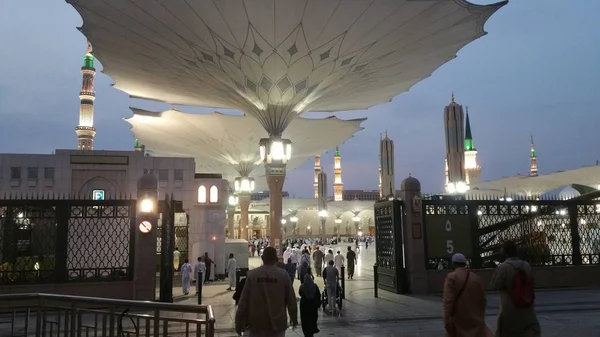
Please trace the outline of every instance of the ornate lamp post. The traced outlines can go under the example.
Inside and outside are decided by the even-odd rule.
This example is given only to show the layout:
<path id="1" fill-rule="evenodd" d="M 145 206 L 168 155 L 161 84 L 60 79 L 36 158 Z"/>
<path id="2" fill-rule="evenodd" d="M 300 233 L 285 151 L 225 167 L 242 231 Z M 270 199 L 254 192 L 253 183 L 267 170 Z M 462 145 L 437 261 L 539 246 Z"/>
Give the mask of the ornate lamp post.
<path id="1" fill-rule="evenodd" d="M 232 239 L 235 237 L 234 234 L 234 220 L 235 210 L 238 204 L 239 198 L 234 194 L 230 192 L 232 194 L 230 194 L 228 199 L 227 216 L 227 221 L 228 227 L 227 229 L 229 238 Z"/>
<path id="2" fill-rule="evenodd" d="M 244 176 L 235 178 L 234 183 L 234 190 L 237 195 L 240 208 L 239 238 L 243 239 L 247 239 L 247 231 L 249 224 L 249 216 L 248 212 L 251 199 L 251 194 L 255 188 L 255 184 L 254 179 L 247 176 Z"/>
<path id="3" fill-rule="evenodd" d="M 272 224 L 280 224 L 282 216 L 282 190 L 285 179 L 287 162 L 291 158 L 292 146 L 291 140 L 283 139 L 279 136 L 271 135 L 270 138 L 264 138 L 259 141 L 260 153 L 260 157 L 265 166 L 267 181 L 269 187 L 270 205 L 270 219 Z M 279 254 L 281 245 L 281 226 L 274 225 L 270 227 L 270 244 L 276 248 Z"/>

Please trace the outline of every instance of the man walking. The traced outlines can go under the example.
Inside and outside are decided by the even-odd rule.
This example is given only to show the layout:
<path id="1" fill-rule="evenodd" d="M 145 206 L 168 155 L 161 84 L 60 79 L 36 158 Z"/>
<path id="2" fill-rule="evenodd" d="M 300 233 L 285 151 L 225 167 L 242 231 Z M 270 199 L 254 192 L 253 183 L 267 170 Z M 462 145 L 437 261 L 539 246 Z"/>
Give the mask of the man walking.
<path id="1" fill-rule="evenodd" d="M 339 250 L 338 249 L 337 253 L 334 258 L 334 264 L 337 269 L 341 278 L 342 275 L 341 272 L 341 268 L 344 266 L 345 260 L 344 256 L 343 256 Z"/>
<path id="2" fill-rule="evenodd" d="M 443 304 L 443 318 L 447 337 L 460 337 L 464 336 L 481 337 L 491 337 L 492 333 L 485 323 L 485 310 L 486 302 L 484 285 L 479 276 L 469 271 L 466 267 L 467 260 L 463 254 L 457 253 L 452 256 L 452 263 L 455 270 L 447 275 L 444 283 Z"/>
<path id="3" fill-rule="evenodd" d="M 238 305 L 235 317 L 235 329 L 239 336 L 245 330 L 249 330 L 249 337 L 284 337 L 288 324 L 288 312 L 291 324 L 294 328 L 298 325 L 297 314 L 297 301 L 288 274 L 282 269 L 275 265 L 278 259 L 276 249 L 272 247 L 266 247 L 262 255 L 263 265 L 248 272 L 246 280 Z"/>
<path id="4" fill-rule="evenodd" d="M 193 278 L 197 279 L 196 280 L 196 294 L 198 294 L 200 285 L 203 281 L 204 280 L 200 278 L 199 277 L 198 273 L 200 272 L 201 273 L 201 277 L 203 278 L 206 273 L 206 266 L 204 262 L 202 261 L 203 259 L 202 257 L 198 257 L 194 269 L 194 273 Z"/>
<path id="5" fill-rule="evenodd" d="M 205 262 L 206 268 L 204 283 L 209 283 L 212 269 L 212 266 L 216 264 L 209 258 L 208 253 L 209 252 L 205 252 L 203 260 L 204 264 Z"/>
<path id="6" fill-rule="evenodd" d="M 348 279 L 352 279 L 354 274 L 355 269 L 355 265 L 357 264 L 356 254 L 353 250 L 352 252 L 351 246 L 348 246 L 348 251 L 346 257 L 348 272 Z"/>
<path id="7" fill-rule="evenodd" d="M 316 275 L 320 277 L 322 273 L 323 265 L 324 252 L 317 246 L 313 254 L 314 267 L 316 271 Z"/>
<path id="8" fill-rule="evenodd" d="M 496 270 L 492 279 L 492 288 L 500 292 L 501 308 L 498 318 L 496 336 L 501 337 L 523 336 L 524 337 L 537 337 L 541 336 L 541 331 L 537 316 L 534 310 L 534 302 L 535 296 L 534 292 L 531 266 L 526 262 L 519 259 L 516 244 L 509 241 L 504 244 L 503 249 L 506 259 L 504 263 L 500 264 Z"/>

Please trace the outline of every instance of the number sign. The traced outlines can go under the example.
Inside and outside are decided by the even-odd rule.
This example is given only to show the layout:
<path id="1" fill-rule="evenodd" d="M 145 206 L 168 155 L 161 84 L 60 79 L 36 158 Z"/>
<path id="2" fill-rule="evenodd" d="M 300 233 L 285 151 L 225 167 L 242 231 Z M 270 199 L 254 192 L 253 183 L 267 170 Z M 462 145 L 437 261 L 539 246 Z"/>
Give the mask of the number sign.
<path id="1" fill-rule="evenodd" d="M 429 258 L 446 258 L 451 256 L 455 253 L 461 253 L 470 258 L 472 252 L 471 231 L 468 215 L 425 215 L 426 225 L 426 238 Z"/>

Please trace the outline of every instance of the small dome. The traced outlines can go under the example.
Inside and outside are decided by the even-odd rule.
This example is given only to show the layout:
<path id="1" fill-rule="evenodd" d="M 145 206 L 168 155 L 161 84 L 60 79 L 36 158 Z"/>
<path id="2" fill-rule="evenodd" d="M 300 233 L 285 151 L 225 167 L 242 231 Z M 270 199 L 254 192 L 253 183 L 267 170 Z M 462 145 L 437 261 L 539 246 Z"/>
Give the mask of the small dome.
<path id="1" fill-rule="evenodd" d="M 419 180 L 409 175 L 409 177 L 403 180 L 401 184 L 401 190 L 406 191 L 404 190 L 420 191 L 421 189 L 421 185 Z"/>
<path id="2" fill-rule="evenodd" d="M 158 188 L 158 182 L 155 176 L 151 173 L 145 173 L 139 180 L 138 178 L 137 187 L 139 189 L 157 190 Z"/>

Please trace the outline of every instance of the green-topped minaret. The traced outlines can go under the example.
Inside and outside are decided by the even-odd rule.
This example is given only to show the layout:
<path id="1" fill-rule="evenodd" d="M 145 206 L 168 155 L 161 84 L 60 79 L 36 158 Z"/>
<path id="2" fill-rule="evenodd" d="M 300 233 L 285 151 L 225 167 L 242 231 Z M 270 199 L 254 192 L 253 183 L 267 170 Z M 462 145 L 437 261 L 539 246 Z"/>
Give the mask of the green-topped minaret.
<path id="1" fill-rule="evenodd" d="M 94 119 L 94 102 L 95 98 L 94 85 L 95 72 L 93 50 L 91 45 L 88 41 L 87 50 L 81 70 L 83 78 L 82 83 L 82 88 L 79 95 L 80 101 L 79 123 L 75 130 L 78 140 L 77 148 L 80 150 L 93 150 L 93 141 L 96 134 L 96 130 L 93 125 Z"/>
<path id="2" fill-rule="evenodd" d="M 136 140 L 135 138 L 134 147 L 134 151 L 143 151 L 143 147 L 137 138 Z"/>
<path id="3" fill-rule="evenodd" d="M 474 185 L 480 182 L 481 171 L 481 167 L 477 164 L 477 151 L 474 145 L 469 115 L 469 111 L 468 107 L 465 107 L 466 114 L 465 127 L 465 153 L 464 151 L 465 159 L 465 170 L 466 180 L 468 185 Z"/>
<path id="4" fill-rule="evenodd" d="M 465 137 L 465 151 L 476 151 L 475 146 L 474 148 L 473 138 L 471 130 L 470 122 L 469 118 L 468 107 L 466 107 L 466 116 Z"/>
<path id="5" fill-rule="evenodd" d="M 534 143 L 533 136 L 531 136 L 530 143 L 530 176 L 538 176 L 537 157 L 536 152 L 534 147 Z"/>

